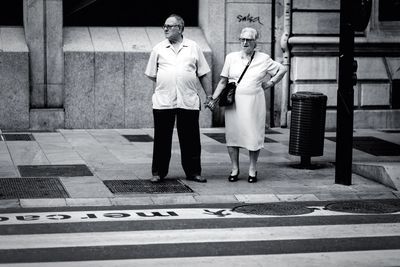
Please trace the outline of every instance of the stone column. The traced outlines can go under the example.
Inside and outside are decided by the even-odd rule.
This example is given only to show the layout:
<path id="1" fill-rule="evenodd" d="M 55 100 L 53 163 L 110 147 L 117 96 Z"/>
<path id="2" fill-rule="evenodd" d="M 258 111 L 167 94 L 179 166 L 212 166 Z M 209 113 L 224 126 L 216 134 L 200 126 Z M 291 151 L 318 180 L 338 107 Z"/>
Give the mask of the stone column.
<path id="1" fill-rule="evenodd" d="M 203 31 L 212 52 L 212 66 L 210 66 L 212 70 L 212 87 L 214 91 L 219 81 L 220 74 L 224 63 L 226 49 L 225 44 L 225 22 L 226 24 L 225 15 L 225 1 L 217 0 L 203 0 L 199 2 L 199 25 Z M 223 115 L 218 109 L 213 115 L 213 125 L 220 125 L 223 120 Z"/>
<path id="2" fill-rule="evenodd" d="M 29 49 L 30 89 L 30 129 L 46 129 L 50 130 L 64 127 L 63 94 L 63 52 L 62 47 L 63 43 L 62 36 L 63 23 L 62 4 L 62 0 L 24 0 L 24 25 L 26 41 Z"/>
<path id="3" fill-rule="evenodd" d="M 29 51 L 30 87 L 30 107 L 45 107 L 46 81 L 46 69 L 45 36 L 45 4 L 44 0 L 24 0 L 24 22 L 25 36 Z"/>
<path id="4" fill-rule="evenodd" d="M 46 30 L 45 28 L 46 36 L 46 78 L 47 90 L 46 107 L 53 108 L 63 108 L 63 75 L 64 71 L 63 52 L 62 48 L 63 46 L 63 19 L 62 0 L 46 0 Z"/>

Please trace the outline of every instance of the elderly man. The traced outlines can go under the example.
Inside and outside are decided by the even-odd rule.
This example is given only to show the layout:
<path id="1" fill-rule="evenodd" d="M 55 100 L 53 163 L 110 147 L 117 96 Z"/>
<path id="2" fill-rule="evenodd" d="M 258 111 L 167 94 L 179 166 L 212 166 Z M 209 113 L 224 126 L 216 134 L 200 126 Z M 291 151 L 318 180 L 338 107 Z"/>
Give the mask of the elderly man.
<path id="1" fill-rule="evenodd" d="M 166 39 L 155 46 L 152 51 L 144 74 L 156 83 L 155 90 L 152 99 L 154 123 L 154 139 L 152 169 L 152 182 L 160 182 L 167 176 L 170 162 L 173 131 L 175 120 L 180 144 L 182 166 L 188 180 L 199 182 L 206 182 L 205 178 L 201 177 L 201 167 L 200 156 L 201 152 L 199 122 L 200 99 L 198 93 L 201 86 L 207 94 L 206 84 L 207 74 L 210 69 L 200 48 L 195 42 L 183 37 L 184 21 L 180 16 L 173 14 L 166 19 L 163 29 Z"/>

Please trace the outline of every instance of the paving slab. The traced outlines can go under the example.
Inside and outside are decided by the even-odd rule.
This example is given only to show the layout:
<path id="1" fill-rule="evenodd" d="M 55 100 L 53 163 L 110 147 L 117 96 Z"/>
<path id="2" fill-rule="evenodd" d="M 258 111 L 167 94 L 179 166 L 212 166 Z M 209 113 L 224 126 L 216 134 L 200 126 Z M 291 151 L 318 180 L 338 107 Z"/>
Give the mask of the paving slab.
<path id="1" fill-rule="evenodd" d="M 171 196 L 152 196 L 151 198 L 154 203 L 155 204 L 159 205 L 176 204 L 195 204 L 198 202 L 197 201 L 194 196 L 190 195 L 184 196 L 177 195 L 179 196 L 173 195 Z"/>
<path id="2" fill-rule="evenodd" d="M 115 206 L 125 206 L 138 205 L 153 205 L 154 203 L 151 197 L 145 196 L 144 197 L 132 196 L 131 197 L 127 196 L 124 197 L 120 196 L 122 197 L 118 197 L 110 198 L 110 200 L 111 204 Z"/>
<path id="3" fill-rule="evenodd" d="M 0 209 L 15 208 L 19 208 L 20 206 L 20 201 L 17 199 L 1 199 L 0 202 Z"/>
<path id="4" fill-rule="evenodd" d="M 240 202 L 249 203 L 259 203 L 274 202 L 278 202 L 281 200 L 274 194 L 235 194 L 235 198 Z"/>
<path id="5" fill-rule="evenodd" d="M 64 198 L 60 198 L 58 199 L 21 199 L 20 202 L 20 206 L 24 208 L 47 207 L 63 207 L 67 206 L 67 203 L 65 199 Z"/>
<path id="6" fill-rule="evenodd" d="M 66 199 L 67 206 L 111 206 L 111 202 L 109 198 L 103 198 L 70 198 Z"/>

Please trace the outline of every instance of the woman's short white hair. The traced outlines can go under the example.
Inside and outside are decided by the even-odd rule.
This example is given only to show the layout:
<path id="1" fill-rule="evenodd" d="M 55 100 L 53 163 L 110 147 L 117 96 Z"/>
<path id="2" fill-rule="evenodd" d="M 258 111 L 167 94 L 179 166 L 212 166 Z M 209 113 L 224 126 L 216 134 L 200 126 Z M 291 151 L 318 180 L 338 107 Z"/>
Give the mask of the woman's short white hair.
<path id="1" fill-rule="evenodd" d="M 250 33 L 253 39 L 257 40 L 259 36 L 258 31 L 255 29 L 250 27 L 246 27 L 242 29 L 240 36 L 241 37 L 246 33 Z"/>

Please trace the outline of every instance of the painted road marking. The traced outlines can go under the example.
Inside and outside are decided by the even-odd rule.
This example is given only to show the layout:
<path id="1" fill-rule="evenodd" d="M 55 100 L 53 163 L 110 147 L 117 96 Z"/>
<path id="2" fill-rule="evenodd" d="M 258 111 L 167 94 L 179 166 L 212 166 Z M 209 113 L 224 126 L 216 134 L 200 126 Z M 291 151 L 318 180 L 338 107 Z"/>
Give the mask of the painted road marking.
<path id="1" fill-rule="evenodd" d="M 175 220 L 180 219 L 184 220 L 191 219 L 216 219 L 231 218 L 235 219 L 240 218 L 259 218 L 294 217 L 317 216 L 358 215 L 367 216 L 376 214 L 363 214 L 359 213 L 355 214 L 325 210 L 323 206 L 309 206 L 308 208 L 315 210 L 311 213 L 299 215 L 287 215 L 283 216 L 273 215 L 256 215 L 240 213 L 228 209 L 208 208 L 155 209 L 151 210 L 146 209 L 136 210 L 111 210 L 81 211 L 37 212 L 11 213 L 0 213 L 0 225 L 39 224 L 87 222 L 125 221 L 167 220 Z M 391 215 L 400 214 L 400 212 L 391 213 Z"/>
<path id="2" fill-rule="evenodd" d="M 298 240 L 324 238 L 346 238 L 369 237 L 389 237 L 400 236 L 400 223 L 385 223 L 383 224 L 366 224 L 360 225 L 356 224 L 338 225 L 269 227 L 233 228 L 199 229 L 163 230 L 104 232 L 82 233 L 42 234 L 16 235 L 10 235 L 0 236 L 0 249 L 22 249 L 76 247 L 105 246 L 132 245 L 170 244 L 185 243 L 229 242 L 252 241 Z"/>
<path id="3" fill-rule="evenodd" d="M 127 259 L 115 260 L 93 261 L 78 261 L 27 263 L 0 264 L 0 266 L 25 267 L 64 267 L 68 266 L 81 267 L 114 267 L 112 266 L 125 267 L 137 266 L 146 267 L 161 266 L 166 267 L 189 266 L 203 267 L 204 266 L 246 266 L 250 267 L 257 266 L 264 266 L 285 267 L 289 266 L 306 267 L 319 267 L 323 265 L 325 267 L 350 266 L 376 267 L 377 266 L 398 266 L 400 259 L 400 250 L 371 250 L 367 251 L 332 252 L 326 253 L 300 253 L 273 255 L 218 256 L 200 257 L 187 257 L 140 259 Z"/>

